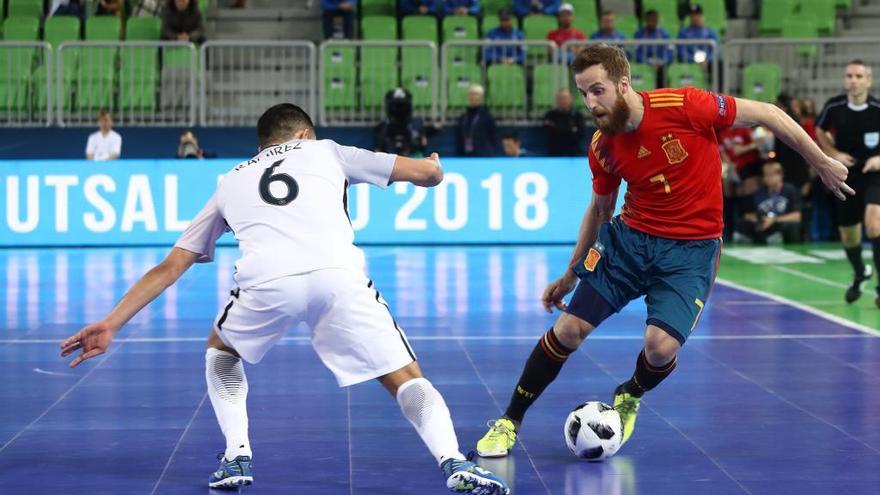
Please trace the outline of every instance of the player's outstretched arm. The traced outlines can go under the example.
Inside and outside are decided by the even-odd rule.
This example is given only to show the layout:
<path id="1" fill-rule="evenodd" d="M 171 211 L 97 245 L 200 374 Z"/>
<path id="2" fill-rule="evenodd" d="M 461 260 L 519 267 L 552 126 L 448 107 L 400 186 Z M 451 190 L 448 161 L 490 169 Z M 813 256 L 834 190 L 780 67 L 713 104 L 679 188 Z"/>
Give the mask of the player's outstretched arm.
<path id="1" fill-rule="evenodd" d="M 560 310 L 565 310 L 566 306 L 563 299 L 576 286 L 577 276 L 573 270 L 575 266 L 585 254 L 587 250 L 597 239 L 599 226 L 611 219 L 616 205 L 618 189 L 607 195 L 599 195 L 594 192 L 592 199 L 585 213 L 580 226 L 578 238 L 571 260 L 564 274 L 558 279 L 552 282 L 545 288 L 542 298 L 542 304 L 547 312 L 551 312 L 554 307 Z"/>
<path id="2" fill-rule="evenodd" d="M 768 128 L 778 137 L 789 146 L 803 156 L 806 161 L 813 167 L 823 182 L 839 199 L 844 200 L 847 195 L 855 195 L 854 191 L 845 183 L 848 173 L 847 167 L 836 159 L 826 155 L 801 127 L 782 110 L 776 106 L 751 100 L 736 98 L 736 124 L 759 124 Z"/>
<path id="3" fill-rule="evenodd" d="M 425 187 L 432 187 L 438 185 L 443 179 L 443 170 L 437 153 L 432 153 L 429 158 L 418 159 L 414 159 L 398 155 L 395 160 L 390 178 L 390 182 L 409 182 L 415 185 Z"/>
<path id="4" fill-rule="evenodd" d="M 88 325 L 78 332 L 61 343 L 61 356 L 65 357 L 78 350 L 83 351 L 71 361 L 70 367 L 75 367 L 83 361 L 95 357 L 104 353 L 118 330 L 144 307 L 152 301 L 171 285 L 197 260 L 200 255 L 180 248 L 175 247 L 161 263 L 150 270 L 132 287 L 112 310 L 101 321 Z"/>

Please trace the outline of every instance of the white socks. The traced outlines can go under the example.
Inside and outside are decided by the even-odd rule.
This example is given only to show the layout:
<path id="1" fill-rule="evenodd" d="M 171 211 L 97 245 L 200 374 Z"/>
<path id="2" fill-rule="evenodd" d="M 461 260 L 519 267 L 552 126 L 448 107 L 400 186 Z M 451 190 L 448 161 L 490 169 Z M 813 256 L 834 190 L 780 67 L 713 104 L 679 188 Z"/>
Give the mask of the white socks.
<path id="1" fill-rule="evenodd" d="M 209 396 L 220 427 L 226 439 L 226 445 L 225 457 L 227 461 L 232 460 L 239 455 L 252 456 L 248 433 L 248 420 L 246 408 L 246 401 L 248 390 L 248 384 L 240 358 L 236 357 L 230 353 L 213 348 L 208 348 L 206 352 L 206 379 Z"/>
<path id="2" fill-rule="evenodd" d="M 449 409 L 446 405 L 444 399 L 428 380 L 424 378 L 416 378 L 405 383 L 398 388 L 396 398 L 404 415 L 414 427 L 428 448 L 439 464 L 449 458 L 461 459 L 466 459 L 460 452 Z"/>

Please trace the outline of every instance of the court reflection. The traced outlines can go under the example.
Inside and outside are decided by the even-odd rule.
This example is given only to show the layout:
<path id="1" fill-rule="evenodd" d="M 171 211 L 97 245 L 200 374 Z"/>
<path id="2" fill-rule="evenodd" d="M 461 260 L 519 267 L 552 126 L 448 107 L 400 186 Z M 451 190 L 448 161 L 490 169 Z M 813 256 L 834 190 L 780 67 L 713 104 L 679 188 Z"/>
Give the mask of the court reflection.
<path id="1" fill-rule="evenodd" d="M 633 495 L 637 493 L 635 480 L 636 476 L 635 465 L 630 457 L 614 457 L 604 462 L 595 463 L 583 462 L 571 462 L 565 469 L 564 495 Z"/>

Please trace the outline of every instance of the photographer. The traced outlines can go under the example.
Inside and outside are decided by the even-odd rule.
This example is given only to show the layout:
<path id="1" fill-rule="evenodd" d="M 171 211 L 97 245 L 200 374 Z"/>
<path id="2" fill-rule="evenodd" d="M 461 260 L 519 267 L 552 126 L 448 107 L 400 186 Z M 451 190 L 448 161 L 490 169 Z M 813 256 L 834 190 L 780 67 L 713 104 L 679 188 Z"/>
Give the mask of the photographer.
<path id="1" fill-rule="evenodd" d="M 186 130 L 181 133 L 177 154 L 177 158 L 184 159 L 204 159 L 204 152 L 199 146 L 197 138 L 191 130 Z"/>
<path id="2" fill-rule="evenodd" d="M 374 128 L 374 150 L 405 156 L 423 156 L 424 149 L 427 145 L 427 139 L 422 121 L 412 116 L 413 110 L 411 93 L 401 88 L 396 88 L 387 92 L 385 98 L 386 118 Z"/>

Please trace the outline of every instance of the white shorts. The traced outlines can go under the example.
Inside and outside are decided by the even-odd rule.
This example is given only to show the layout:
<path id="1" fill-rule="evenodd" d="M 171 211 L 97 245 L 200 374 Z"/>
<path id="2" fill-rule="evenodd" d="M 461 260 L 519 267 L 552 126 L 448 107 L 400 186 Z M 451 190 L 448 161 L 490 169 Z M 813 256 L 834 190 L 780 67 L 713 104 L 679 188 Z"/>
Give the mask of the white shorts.
<path id="1" fill-rule="evenodd" d="M 311 330 L 311 343 L 323 363 L 334 373 L 340 387 L 344 387 L 382 376 L 404 367 L 417 359 L 404 334 L 393 318 L 385 301 L 364 274 L 344 269 L 324 269 L 281 278 L 244 290 L 235 289 L 215 320 L 214 330 L 224 343 L 238 352 L 243 359 L 251 363 L 258 363 L 265 354 L 283 335 L 288 328 L 304 322 Z"/>

